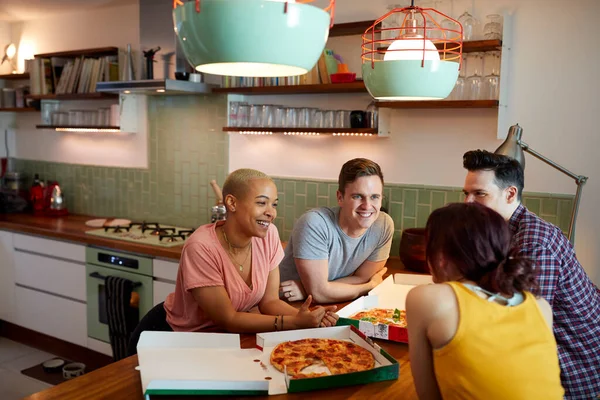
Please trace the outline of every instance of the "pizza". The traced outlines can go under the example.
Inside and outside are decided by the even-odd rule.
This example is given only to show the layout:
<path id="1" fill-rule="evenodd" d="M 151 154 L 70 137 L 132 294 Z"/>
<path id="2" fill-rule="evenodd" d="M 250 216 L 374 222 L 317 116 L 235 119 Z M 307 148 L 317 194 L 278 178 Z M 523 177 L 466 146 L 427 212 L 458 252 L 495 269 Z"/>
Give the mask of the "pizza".
<path id="1" fill-rule="evenodd" d="M 310 378 L 329 375 L 325 372 L 301 372 L 306 368 L 312 366 L 326 366 L 331 375 L 335 375 L 368 370 L 374 368 L 375 362 L 373 355 L 367 349 L 348 341 L 329 339 L 316 339 L 312 338 L 283 342 L 277 345 L 273 350 L 270 357 L 271 364 L 279 371 L 285 373 L 284 367 L 292 379 Z"/>
<path id="2" fill-rule="evenodd" d="M 367 310 L 359 312 L 350 317 L 352 319 L 370 322 L 373 324 L 385 324 L 387 325 L 405 328 L 407 325 L 405 316 L 406 312 L 404 310 L 392 309 L 375 308 L 373 309 Z"/>

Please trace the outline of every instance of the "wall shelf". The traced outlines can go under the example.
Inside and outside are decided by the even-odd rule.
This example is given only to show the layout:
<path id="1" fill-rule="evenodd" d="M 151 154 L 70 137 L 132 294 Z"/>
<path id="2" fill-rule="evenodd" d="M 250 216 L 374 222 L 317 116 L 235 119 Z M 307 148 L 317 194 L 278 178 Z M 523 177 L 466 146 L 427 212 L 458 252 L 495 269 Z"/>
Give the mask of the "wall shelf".
<path id="1" fill-rule="evenodd" d="M 30 77 L 29 73 L 21 73 L 17 74 L 6 74 L 0 75 L 0 80 L 22 80 L 29 79 Z"/>
<path id="2" fill-rule="evenodd" d="M 82 56 L 89 57 L 100 57 L 105 56 L 118 55 L 119 48 L 115 47 L 103 47 L 101 48 L 96 48 L 77 50 L 56 52 L 50 53 L 37 54 L 33 57 L 38 58 L 65 57 L 66 58 L 71 57 L 73 58 Z"/>
<path id="3" fill-rule="evenodd" d="M 40 100 L 90 100 L 113 99 L 118 99 L 119 95 L 118 94 L 108 93 L 93 92 L 91 93 L 82 93 L 60 94 L 32 95 L 28 95 L 25 97 L 29 99 Z"/>
<path id="4" fill-rule="evenodd" d="M 340 93 L 354 93 L 367 92 L 363 81 L 356 81 L 349 83 L 323 84 L 300 85 L 278 86 L 248 87 L 222 88 L 217 88 L 213 89 L 213 93 L 224 93 L 237 94 L 256 95 L 279 94 L 299 94 Z"/>
<path id="5" fill-rule="evenodd" d="M 441 100 L 437 101 L 433 100 L 434 101 L 397 101 L 393 102 L 389 101 L 381 102 L 377 103 L 380 108 L 405 109 L 422 109 L 445 108 L 497 108 L 499 104 L 498 100 Z"/>
<path id="6" fill-rule="evenodd" d="M 82 132 L 103 132 L 120 133 L 120 126 L 84 126 L 62 125 L 36 125 L 36 129 L 41 129 L 61 131 Z"/>
<path id="7" fill-rule="evenodd" d="M 327 134 L 343 136 L 377 136 L 377 130 L 369 128 L 285 128 L 249 127 L 223 127 L 223 132 L 238 132 L 243 134 L 270 135 L 268 134 L 278 133 L 291 135 L 314 136 L 323 134 Z"/>
<path id="8" fill-rule="evenodd" d="M 0 112 L 35 112 L 40 111 L 36 109 L 31 107 L 19 107 L 17 108 L 0 108 Z"/>
<path id="9" fill-rule="evenodd" d="M 463 53 L 481 52 L 494 51 L 500 51 L 502 48 L 502 40 L 478 40 L 476 41 L 467 41 L 463 42 Z M 436 47 L 441 51 L 444 47 L 444 43 L 436 43 Z M 382 46 L 376 49 L 380 51 L 386 50 L 389 46 Z M 453 47 L 457 47 L 452 43 L 448 47 L 449 50 Z"/>

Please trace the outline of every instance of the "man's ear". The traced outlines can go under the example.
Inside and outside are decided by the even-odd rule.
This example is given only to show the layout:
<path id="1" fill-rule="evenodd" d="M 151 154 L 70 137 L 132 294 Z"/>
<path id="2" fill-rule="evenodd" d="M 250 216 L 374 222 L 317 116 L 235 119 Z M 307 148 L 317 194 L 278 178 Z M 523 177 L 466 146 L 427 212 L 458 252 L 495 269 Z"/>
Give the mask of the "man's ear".
<path id="1" fill-rule="evenodd" d="M 237 203 L 237 199 L 231 194 L 229 194 L 225 197 L 224 202 L 224 203 L 228 212 L 234 212 L 236 211 Z"/>
<path id="2" fill-rule="evenodd" d="M 509 186 L 509 187 L 505 189 L 505 192 L 506 200 L 508 204 L 512 204 L 517 201 L 518 201 L 518 190 L 516 186 Z"/>
<path id="3" fill-rule="evenodd" d="M 341 204 L 343 200 L 343 195 L 339 189 L 336 193 L 337 201 L 338 201 L 338 205 L 340 206 L 343 204 Z"/>

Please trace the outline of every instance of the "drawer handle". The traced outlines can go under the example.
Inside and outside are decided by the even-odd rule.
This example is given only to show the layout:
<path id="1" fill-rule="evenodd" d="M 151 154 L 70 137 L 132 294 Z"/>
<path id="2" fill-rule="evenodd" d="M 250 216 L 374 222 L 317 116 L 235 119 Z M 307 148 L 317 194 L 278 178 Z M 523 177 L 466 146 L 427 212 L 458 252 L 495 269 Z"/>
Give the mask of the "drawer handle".
<path id="1" fill-rule="evenodd" d="M 106 281 L 107 277 L 102 275 L 101 274 L 97 272 L 92 272 L 94 273 L 89 274 L 89 276 L 95 278 L 100 279 Z M 142 286 L 142 283 L 140 282 L 133 282 L 133 286 L 134 288 L 137 287 Z"/>

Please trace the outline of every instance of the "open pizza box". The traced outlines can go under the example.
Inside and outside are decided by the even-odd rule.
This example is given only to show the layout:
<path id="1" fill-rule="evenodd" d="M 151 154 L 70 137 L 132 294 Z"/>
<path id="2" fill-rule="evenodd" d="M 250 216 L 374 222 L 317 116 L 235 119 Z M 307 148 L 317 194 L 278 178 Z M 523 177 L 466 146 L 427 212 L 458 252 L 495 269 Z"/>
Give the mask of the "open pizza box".
<path id="1" fill-rule="evenodd" d="M 350 325 L 357 328 L 368 337 L 383 339 L 405 343 L 408 343 L 408 332 L 406 328 L 395 326 L 391 326 L 384 324 L 376 324 L 366 321 L 351 319 L 350 317 L 359 312 L 375 308 L 396 309 L 405 310 L 405 302 L 408 292 L 417 285 L 433 283 L 431 275 L 426 275 L 398 273 L 389 276 L 379 285 L 369 292 L 367 296 L 362 296 L 338 311 L 337 314 L 339 315 L 338 326 Z"/>
<path id="2" fill-rule="evenodd" d="M 399 375 L 399 364 L 395 359 L 352 326 L 339 326 L 335 327 L 256 334 L 256 348 L 244 349 L 240 348 L 240 335 L 234 334 L 199 333 L 181 332 L 143 332 L 137 347 L 142 389 L 145 395 L 270 395 L 323 389 L 397 379 Z M 373 354 L 376 366 L 370 370 L 345 374 L 303 379 L 292 379 L 275 369 L 270 363 L 271 352 L 278 343 L 306 338 L 324 338 L 350 341 L 365 348 Z M 320 372 L 319 367 L 313 369 L 305 372 Z"/>

